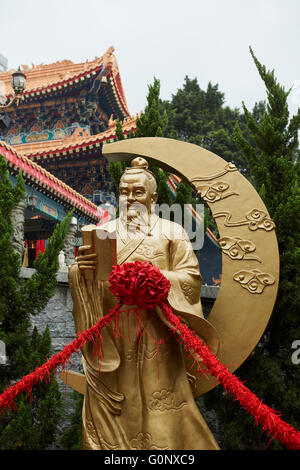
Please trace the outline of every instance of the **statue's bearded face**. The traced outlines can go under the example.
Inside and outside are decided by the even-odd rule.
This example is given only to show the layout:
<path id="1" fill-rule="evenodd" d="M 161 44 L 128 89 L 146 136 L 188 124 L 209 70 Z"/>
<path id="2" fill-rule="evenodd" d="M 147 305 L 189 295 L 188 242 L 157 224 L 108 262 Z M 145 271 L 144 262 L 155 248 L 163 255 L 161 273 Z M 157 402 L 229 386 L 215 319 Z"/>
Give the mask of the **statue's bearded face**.
<path id="1" fill-rule="evenodd" d="M 157 197 L 156 193 L 152 193 L 149 180 L 145 174 L 141 172 L 142 173 L 132 174 L 128 173 L 123 176 L 121 180 L 119 189 L 120 195 L 120 216 L 124 216 L 126 211 L 126 216 L 129 221 L 133 219 L 141 217 L 144 218 L 146 214 L 149 216 L 151 212 L 151 205 L 156 203 Z"/>

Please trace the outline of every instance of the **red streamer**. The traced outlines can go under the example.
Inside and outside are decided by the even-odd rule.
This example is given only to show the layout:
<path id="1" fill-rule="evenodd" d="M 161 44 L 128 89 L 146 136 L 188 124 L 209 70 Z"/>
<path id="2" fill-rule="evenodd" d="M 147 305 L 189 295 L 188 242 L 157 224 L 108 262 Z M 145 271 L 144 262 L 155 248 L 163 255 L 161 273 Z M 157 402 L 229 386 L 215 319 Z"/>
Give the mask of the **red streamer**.
<path id="1" fill-rule="evenodd" d="M 25 376 L 19 381 L 7 388 L 0 396 L 0 409 L 3 411 L 11 409 L 16 409 L 16 405 L 14 401 L 17 396 L 26 391 L 30 394 L 33 387 L 37 383 L 50 380 L 51 372 L 61 365 L 64 366 L 73 353 L 79 351 L 84 344 L 90 341 L 96 342 L 94 341 L 102 335 L 100 333 L 104 326 L 109 325 L 113 319 L 118 315 L 121 305 L 120 303 L 112 310 L 95 325 L 79 335 L 61 351 L 53 356 L 45 363 L 34 371 Z"/>
<path id="2" fill-rule="evenodd" d="M 223 386 L 226 391 L 230 392 L 234 399 L 255 418 L 255 423 L 262 426 L 263 431 L 268 431 L 289 450 L 300 450 L 300 432 L 287 423 L 280 418 L 279 413 L 266 405 L 235 376 L 229 372 L 228 368 L 221 364 L 215 355 L 210 352 L 209 347 L 204 345 L 191 331 L 186 325 L 182 324 L 179 318 L 173 313 L 171 308 L 167 304 L 163 303 L 161 307 L 166 318 L 179 332 L 186 351 L 195 353 L 199 355 L 212 376 L 216 377 Z"/>
<path id="3" fill-rule="evenodd" d="M 141 308 L 152 310 L 159 305 L 168 321 L 178 333 L 186 351 L 195 356 L 199 355 L 212 376 L 216 377 L 225 390 L 229 392 L 236 401 L 254 417 L 256 423 L 262 426 L 263 431 L 268 431 L 274 438 L 278 440 L 289 450 L 300 450 L 300 432 L 280 418 L 280 414 L 266 405 L 235 376 L 212 354 L 207 346 L 174 314 L 171 308 L 166 302 L 170 287 L 170 283 L 157 268 L 149 263 L 137 262 L 114 266 L 110 277 L 111 289 L 119 301 L 118 305 L 95 325 L 81 334 L 61 351 L 41 366 L 4 391 L 0 396 L 0 410 L 15 408 L 14 400 L 21 393 L 26 391 L 30 394 L 33 386 L 40 382 L 49 380 L 51 372 L 60 365 L 64 366 L 71 355 L 78 350 L 86 343 L 90 341 L 101 341 L 101 331 L 103 327 L 110 324 L 113 318 L 117 319 L 122 304 L 137 305 Z"/>

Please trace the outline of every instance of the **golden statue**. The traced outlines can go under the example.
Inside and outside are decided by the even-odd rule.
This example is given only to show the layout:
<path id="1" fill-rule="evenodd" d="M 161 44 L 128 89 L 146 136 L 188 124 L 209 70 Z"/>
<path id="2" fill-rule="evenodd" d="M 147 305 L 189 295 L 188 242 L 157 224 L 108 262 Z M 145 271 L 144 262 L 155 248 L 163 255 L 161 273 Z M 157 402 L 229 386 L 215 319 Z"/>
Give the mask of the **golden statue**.
<path id="1" fill-rule="evenodd" d="M 187 358 L 176 333 L 172 334 L 159 308 L 152 312 L 142 311 L 135 306 L 124 306 L 117 325 L 120 335 L 116 337 L 113 325 L 102 330 L 101 358 L 95 354 L 95 345 L 91 342 L 82 348 L 85 378 L 84 389 L 84 402 L 82 415 L 83 427 L 83 449 L 124 450 L 140 449 L 157 450 L 207 450 L 220 449 L 198 409 L 193 395 L 197 385 L 197 367 L 191 368 L 194 359 Z M 133 160 L 130 167 L 125 170 L 120 182 L 120 217 L 99 227 L 89 226 L 83 227 L 83 246 L 79 248 L 79 256 L 69 270 L 69 282 L 74 305 L 73 314 L 77 333 L 90 328 L 118 302 L 109 289 L 108 275 L 114 262 L 121 264 L 137 260 L 150 262 L 158 267 L 172 284 L 168 300 L 174 312 L 211 347 L 212 352 L 216 352 L 218 347 L 218 336 L 213 326 L 204 319 L 200 299 L 201 278 L 198 262 L 186 233 L 180 225 L 158 217 L 153 210 L 157 199 L 157 185 L 145 159 L 138 157 Z M 105 241 L 99 232 L 107 234 Z M 116 243 L 116 260 L 114 253 L 114 243 Z M 128 309 L 137 311 L 129 314 Z"/>

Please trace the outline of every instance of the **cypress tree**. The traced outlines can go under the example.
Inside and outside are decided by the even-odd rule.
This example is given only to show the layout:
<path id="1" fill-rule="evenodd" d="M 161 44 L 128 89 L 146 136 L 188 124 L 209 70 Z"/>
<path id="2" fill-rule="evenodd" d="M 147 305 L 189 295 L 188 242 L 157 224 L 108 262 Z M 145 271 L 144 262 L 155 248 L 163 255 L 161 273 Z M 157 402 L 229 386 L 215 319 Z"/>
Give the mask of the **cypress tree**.
<path id="1" fill-rule="evenodd" d="M 117 119 L 116 122 L 116 136 L 118 140 L 125 140 L 125 135 L 124 135 L 121 123 L 119 119 Z"/>
<path id="2" fill-rule="evenodd" d="M 21 172 L 14 187 L 10 180 L 6 160 L 0 154 L 0 308 L 0 339 L 5 343 L 8 362 L 0 365 L 0 391 L 7 387 L 11 381 L 18 380 L 44 362 L 51 353 L 51 341 L 48 326 L 44 332 L 40 333 L 35 329 L 31 332 L 30 316 L 39 313 L 45 306 L 50 298 L 54 294 L 56 285 L 56 273 L 59 266 L 58 257 L 63 245 L 73 211 L 68 215 L 61 224 L 57 225 L 43 255 L 40 254 L 34 265 L 36 271 L 30 279 L 24 280 L 21 276 L 21 257 L 12 247 L 13 226 L 11 216 L 12 211 L 25 195 L 25 187 Z M 6 413 L 5 420 L 0 420 L 0 449 L 44 449 L 53 442 L 59 420 L 61 404 L 61 398 L 55 378 L 52 373 L 48 384 L 43 384 L 32 391 L 33 403 L 23 395 L 17 398 L 18 410 Z"/>
<path id="3" fill-rule="evenodd" d="M 251 179 L 263 199 L 271 217 L 275 221 L 280 257 L 280 274 L 278 295 L 271 319 L 265 333 L 253 354 L 238 370 L 238 375 L 266 404 L 281 412 L 282 418 L 299 429 L 300 425 L 300 406 L 299 389 L 300 369 L 292 360 L 292 343 L 300 338 L 299 316 L 300 304 L 300 194 L 298 178 L 299 159 L 298 134 L 300 127 L 300 111 L 290 119 L 287 100 L 290 90 L 286 91 L 278 82 L 273 71 L 269 71 L 259 62 L 250 47 L 250 52 L 260 76 L 266 87 L 268 100 L 266 110 L 256 119 L 242 103 L 251 139 L 246 138 L 239 125 L 235 125 L 233 137 L 246 159 L 251 175 Z M 207 396 L 206 403 L 215 408 L 224 428 L 222 449 L 265 449 L 270 437 L 261 434 L 261 430 L 256 428 L 253 419 L 230 400 L 224 400 L 222 390 L 216 389 Z M 273 440 L 267 449 L 282 449 L 281 444 Z"/>
<path id="4" fill-rule="evenodd" d="M 160 91 L 160 81 L 154 77 L 153 85 L 148 85 L 147 104 L 144 111 L 138 119 L 137 117 L 136 124 L 137 128 L 135 133 L 135 137 L 162 137 L 165 135 L 165 131 L 167 124 L 168 120 L 166 110 L 162 111 L 161 109 L 159 97 Z"/>
<path id="5" fill-rule="evenodd" d="M 225 100 L 225 95 L 219 89 L 218 84 L 214 85 L 209 81 L 206 90 L 201 89 L 196 78 L 192 79 L 186 76 L 183 85 L 172 97 L 170 101 L 162 101 L 160 107 L 165 110 L 168 118 L 164 136 L 181 140 L 198 145 L 220 156 L 226 160 L 235 163 L 241 172 L 248 177 L 249 173 L 247 166 L 247 161 L 237 145 L 232 138 L 232 129 L 237 120 L 244 133 L 250 138 L 250 134 L 247 130 L 245 116 L 237 109 L 232 109 L 228 106 L 224 106 Z M 265 107 L 263 103 L 260 103 L 255 106 L 260 110 Z"/>
<path id="6" fill-rule="evenodd" d="M 71 424 L 69 428 L 64 432 L 61 438 L 60 442 L 63 448 L 67 450 L 82 450 L 82 415 L 83 399 L 83 395 L 73 390 L 72 394 L 72 398 L 74 406 L 74 410 L 71 416 Z"/>
<path id="7" fill-rule="evenodd" d="M 192 189 L 190 185 L 186 182 L 183 180 L 181 180 L 176 189 L 176 196 L 174 202 L 174 204 L 178 204 L 181 206 L 182 214 L 182 224 L 183 226 L 185 220 L 186 214 L 186 208 L 188 204 L 189 206 L 193 200 L 194 202 L 194 198 L 192 198 Z"/>
<path id="8" fill-rule="evenodd" d="M 189 204 L 191 200 L 192 194 L 192 190 L 191 186 L 187 183 L 185 181 L 181 180 L 176 189 L 176 194 L 175 203 L 180 204 L 182 208 L 183 209 L 184 209 L 184 205 Z"/>

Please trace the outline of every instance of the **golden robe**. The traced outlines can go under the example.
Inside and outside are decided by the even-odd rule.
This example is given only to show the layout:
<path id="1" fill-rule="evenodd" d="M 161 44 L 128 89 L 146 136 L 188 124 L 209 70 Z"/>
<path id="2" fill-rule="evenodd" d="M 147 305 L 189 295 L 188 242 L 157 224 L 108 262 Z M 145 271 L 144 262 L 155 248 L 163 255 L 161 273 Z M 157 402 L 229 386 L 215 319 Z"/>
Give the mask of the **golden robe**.
<path id="1" fill-rule="evenodd" d="M 113 325 L 102 330 L 102 358 L 100 362 L 95 354 L 95 344 L 85 345 L 82 349 L 84 370 L 86 378 L 86 388 L 83 409 L 83 449 L 124 450 L 138 449 L 157 450 L 208 450 L 219 449 L 218 445 L 201 415 L 195 402 L 192 389 L 193 377 L 186 369 L 183 349 L 176 334 L 171 334 L 163 319 L 160 310 L 149 312 L 139 311 L 138 317 L 132 313 L 122 312 L 118 324 L 120 336 L 115 340 Z M 185 321 L 188 315 L 203 318 L 200 297 L 201 278 L 197 259 L 191 249 L 187 235 L 181 226 L 152 215 L 150 232 L 136 240 L 129 240 L 123 231 L 119 219 L 109 222 L 100 228 L 109 231 L 117 231 L 117 257 L 119 264 L 136 260 L 148 261 L 157 266 L 170 281 L 172 285 L 168 300 L 174 311 Z M 85 281 L 75 262 L 69 270 L 69 281 L 74 304 L 73 314 L 77 333 L 91 327 L 116 304 L 116 300 L 108 288 L 108 283 L 100 281 Z M 129 306 L 124 306 L 124 310 L 128 310 Z"/>

